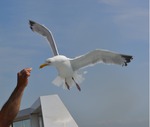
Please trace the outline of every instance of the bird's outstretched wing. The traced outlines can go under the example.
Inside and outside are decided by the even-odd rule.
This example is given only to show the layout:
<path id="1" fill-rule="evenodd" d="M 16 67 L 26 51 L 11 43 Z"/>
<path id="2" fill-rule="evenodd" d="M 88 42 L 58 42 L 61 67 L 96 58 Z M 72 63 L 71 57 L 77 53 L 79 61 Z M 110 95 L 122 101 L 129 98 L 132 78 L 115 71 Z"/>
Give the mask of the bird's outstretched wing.
<path id="1" fill-rule="evenodd" d="M 29 24 L 32 31 L 35 32 L 40 33 L 38 34 L 42 35 L 48 39 L 46 40 L 48 40 L 53 52 L 54 56 L 59 55 L 55 41 L 51 32 L 51 31 L 48 30 L 45 26 L 41 25 L 40 24 L 33 21 L 29 20 Z"/>
<path id="2" fill-rule="evenodd" d="M 93 64 L 99 63 L 114 64 L 125 66 L 127 66 L 127 62 L 128 64 L 133 58 L 132 56 L 128 55 L 121 54 L 105 50 L 98 49 L 93 51 L 92 51 L 86 54 L 75 58 L 70 60 L 73 70 L 75 71 L 81 68 L 86 67 Z"/>

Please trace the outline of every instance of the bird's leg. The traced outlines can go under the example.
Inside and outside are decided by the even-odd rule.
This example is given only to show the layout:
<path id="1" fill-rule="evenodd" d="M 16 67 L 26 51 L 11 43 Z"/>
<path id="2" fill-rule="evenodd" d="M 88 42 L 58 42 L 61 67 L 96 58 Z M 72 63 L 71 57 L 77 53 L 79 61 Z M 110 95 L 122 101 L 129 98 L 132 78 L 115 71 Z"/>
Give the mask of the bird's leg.
<path id="1" fill-rule="evenodd" d="M 67 82 L 66 83 L 66 79 L 65 78 L 65 83 L 68 89 L 69 91 L 70 89 L 70 88 Z"/>
<path id="2" fill-rule="evenodd" d="M 75 83 L 78 90 L 81 91 L 81 89 L 79 85 L 78 86 L 78 82 L 77 84 L 73 77 L 72 76 L 72 79 Z"/>

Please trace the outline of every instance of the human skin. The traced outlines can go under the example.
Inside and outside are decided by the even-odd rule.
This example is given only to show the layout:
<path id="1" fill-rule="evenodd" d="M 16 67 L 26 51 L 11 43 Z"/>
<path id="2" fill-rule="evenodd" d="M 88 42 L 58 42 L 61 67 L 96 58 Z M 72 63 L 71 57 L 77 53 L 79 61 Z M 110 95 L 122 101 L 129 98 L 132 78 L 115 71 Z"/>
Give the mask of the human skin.
<path id="1" fill-rule="evenodd" d="M 13 122 L 13 121 L 17 115 L 19 111 L 22 97 L 25 89 L 28 83 L 28 78 L 30 75 L 32 68 L 26 68 L 21 71 L 17 73 L 17 84 L 14 90 L 11 95 L 7 101 L 3 106 L 0 112 L 0 127 L 9 127 Z"/>

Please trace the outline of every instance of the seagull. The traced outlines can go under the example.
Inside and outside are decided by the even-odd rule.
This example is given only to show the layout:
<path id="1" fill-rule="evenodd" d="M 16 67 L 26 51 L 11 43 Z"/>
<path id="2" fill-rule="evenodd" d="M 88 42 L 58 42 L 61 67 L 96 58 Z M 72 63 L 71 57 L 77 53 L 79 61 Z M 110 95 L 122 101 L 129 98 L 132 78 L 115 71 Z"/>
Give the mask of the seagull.
<path id="1" fill-rule="evenodd" d="M 82 77 L 83 73 L 81 74 L 79 70 L 82 68 L 89 67 L 90 65 L 94 65 L 98 63 L 111 64 L 119 65 L 123 66 L 127 66 L 127 64 L 134 58 L 130 55 L 127 55 L 114 52 L 102 49 L 97 49 L 89 52 L 83 55 L 73 58 L 69 58 L 63 55 L 60 55 L 57 48 L 54 38 L 51 31 L 43 25 L 31 20 L 29 20 L 29 24 L 32 31 L 37 33 L 45 37 L 48 41 L 51 47 L 53 55 L 53 57 L 46 59 L 45 63 L 40 65 L 39 69 L 40 68 L 42 68 L 46 66 L 55 66 L 58 72 L 58 76 L 56 78 L 52 83 L 58 86 L 62 86 L 67 89 L 70 90 L 71 87 L 76 85 L 77 88 L 80 92 L 81 90 L 79 83 L 81 83 L 82 82 L 84 78 Z"/>

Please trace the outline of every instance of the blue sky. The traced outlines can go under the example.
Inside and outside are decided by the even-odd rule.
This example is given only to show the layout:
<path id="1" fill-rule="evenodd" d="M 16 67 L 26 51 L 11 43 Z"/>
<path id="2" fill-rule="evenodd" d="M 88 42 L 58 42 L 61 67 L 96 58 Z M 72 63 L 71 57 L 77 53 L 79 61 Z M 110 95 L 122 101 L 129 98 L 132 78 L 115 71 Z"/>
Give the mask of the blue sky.
<path id="1" fill-rule="evenodd" d="M 1 80 L 0 89 L 0 107 L 4 104 L 7 99 L 16 85 L 16 73 L 26 67 L 33 67 L 28 86 L 24 94 L 21 106 L 21 109 L 30 107 L 39 96 L 53 94 L 58 94 L 72 115 L 79 126 L 80 127 L 148 127 L 148 77 L 149 56 L 148 23 L 148 0 L 75 0 L 65 0 L 61 1 L 51 0 L 28 0 L 24 1 L 16 0 L 10 1 L 1 1 L 0 8 L 0 13 L 1 17 L 0 24 L 0 82 Z M 48 27 L 52 32 L 58 47 L 60 53 L 72 58 L 98 48 L 105 49 L 127 54 L 133 55 L 134 59 L 127 67 L 123 67 L 115 65 L 109 65 L 99 64 L 95 66 L 83 69 L 89 73 L 84 75 L 85 79 L 81 86 L 82 91 L 80 92 L 74 87 L 69 91 L 55 86 L 51 83 L 57 75 L 56 69 L 52 67 L 48 67 L 40 70 L 38 68 L 40 64 L 44 62 L 47 58 L 52 56 L 48 43 L 40 36 L 32 32 L 29 28 L 28 21 L 30 19 L 36 21 Z"/>

